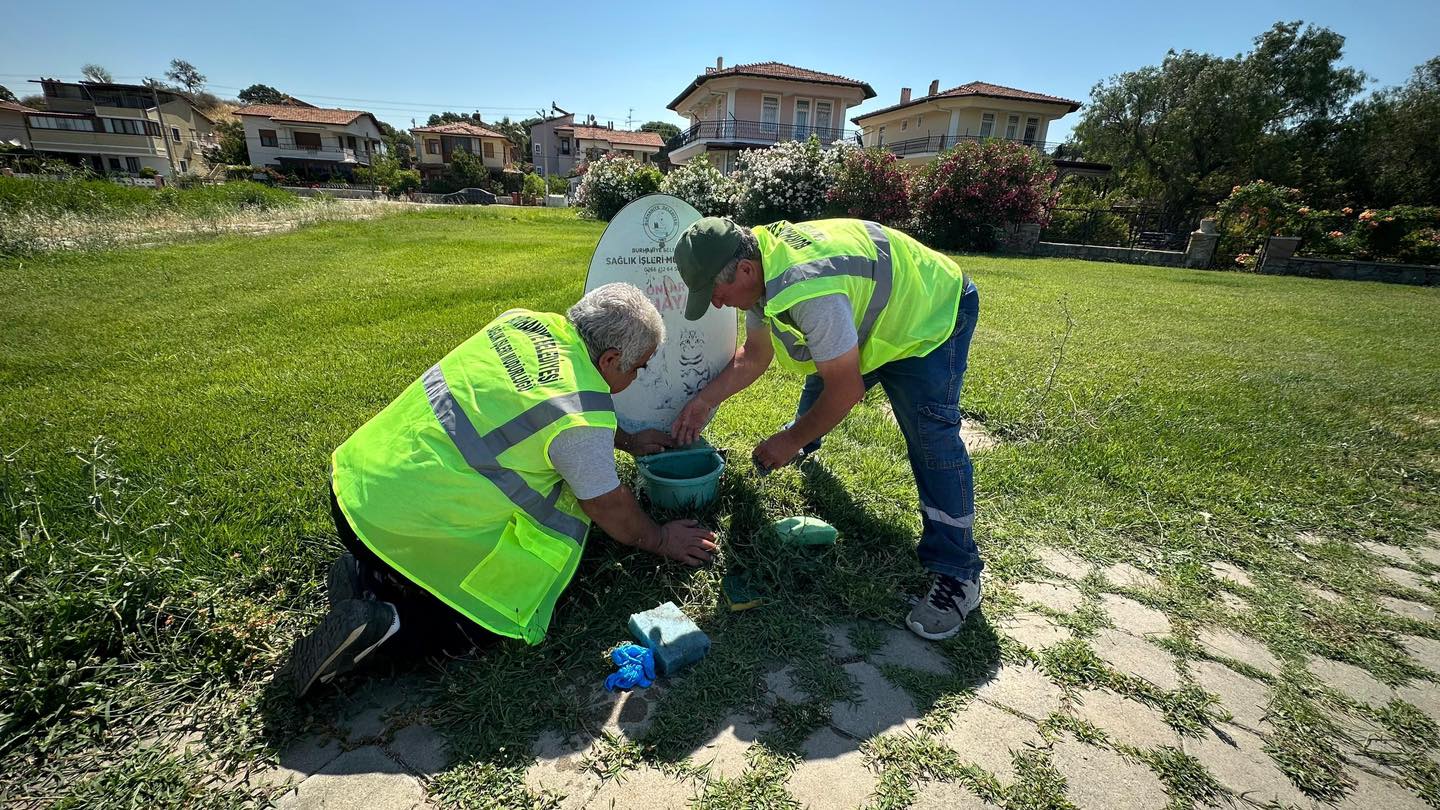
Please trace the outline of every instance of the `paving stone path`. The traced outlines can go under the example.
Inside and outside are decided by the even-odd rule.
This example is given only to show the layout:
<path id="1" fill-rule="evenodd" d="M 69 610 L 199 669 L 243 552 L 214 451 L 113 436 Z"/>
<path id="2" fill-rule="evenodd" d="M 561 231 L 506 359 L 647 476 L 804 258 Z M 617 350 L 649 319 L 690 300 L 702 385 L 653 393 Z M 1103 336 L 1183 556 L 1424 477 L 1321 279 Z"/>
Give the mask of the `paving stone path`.
<path id="1" fill-rule="evenodd" d="M 851 643 L 850 625 L 827 628 L 830 655 L 857 688 L 858 700 L 833 703 L 828 722 L 805 738 L 782 788 L 804 808 L 864 807 L 877 797 L 884 774 L 873 753 L 880 738 L 942 748 L 983 780 L 946 781 L 926 772 L 908 782 L 910 806 L 918 808 L 987 808 L 990 800 L 1046 768 L 1052 787 L 1078 808 L 1157 809 L 1174 805 L 1174 775 L 1162 764 L 1183 761 L 1209 775 L 1221 806 L 1425 808 L 1399 772 L 1373 758 L 1386 745 L 1386 729 L 1376 722 L 1342 712 L 1336 722 L 1366 744 L 1342 751 L 1349 792 L 1335 803 L 1321 803 L 1302 792 L 1274 758 L 1274 678 L 1310 677 L 1355 705 L 1405 701 L 1440 722 L 1440 685 L 1418 679 L 1394 688 L 1354 664 L 1315 656 L 1300 669 L 1280 659 L 1260 640 L 1230 627 L 1199 626 L 1187 637 L 1202 657 L 1176 658 L 1171 620 L 1158 608 L 1162 579 L 1131 565 L 1094 566 L 1072 555 L 1052 551 L 1039 554 L 1045 578 L 1012 588 L 1019 609 L 994 621 L 996 632 L 1017 642 L 999 668 L 938 724 L 893 675 L 907 669 L 917 677 L 948 678 L 952 668 L 942 649 L 895 627 L 876 627 L 882 645 L 866 656 Z M 413 682 L 369 683 L 346 702 L 332 732 L 299 742 L 269 768 L 249 775 L 251 784 L 289 787 L 276 801 L 280 808 L 439 808 L 432 780 L 451 764 L 445 742 L 413 704 Z M 721 780 L 741 780 L 755 770 L 757 742 L 776 727 L 765 714 L 778 701 L 796 704 L 811 700 L 783 665 L 763 677 L 763 695 L 752 712 L 736 712 L 691 753 L 686 767 L 659 769 L 643 764 L 604 779 L 589 767 L 604 734 L 581 738 L 548 731 L 534 743 L 535 762 L 524 773 L 524 785 L 548 807 L 689 808 Z M 624 740 L 644 733 L 664 684 L 614 697 L 597 690 L 593 700 L 606 732 Z M 1044 651 L 1079 640 L 1114 677 L 1110 687 L 1060 682 L 1046 669 Z M 1198 688 L 1214 698 L 1212 723 L 1197 731 L 1174 726 L 1158 697 Z M 1398 639 L 1414 665 L 1440 673 L 1440 641 L 1409 634 Z M 1248 573 L 1228 562 L 1209 567 L 1226 584 L 1252 588 Z M 1061 617 L 1078 609 L 1106 620 L 1086 631 Z M 1095 584 L 1094 573 L 1125 594 L 1082 592 L 1080 580 Z M 1385 560 L 1398 562 L 1401 549 L 1387 546 L 1368 549 Z M 1408 587 L 1404 574 L 1388 573 L 1387 580 Z"/>

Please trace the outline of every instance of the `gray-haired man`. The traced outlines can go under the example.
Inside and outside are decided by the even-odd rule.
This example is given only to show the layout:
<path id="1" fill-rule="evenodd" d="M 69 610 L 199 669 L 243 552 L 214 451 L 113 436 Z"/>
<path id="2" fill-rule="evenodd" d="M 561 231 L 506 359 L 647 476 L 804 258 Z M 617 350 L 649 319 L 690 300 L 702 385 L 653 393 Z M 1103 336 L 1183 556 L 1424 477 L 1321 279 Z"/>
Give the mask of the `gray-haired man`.
<path id="1" fill-rule="evenodd" d="M 707 563 L 716 549 L 714 534 L 690 519 L 658 525 L 645 514 L 615 474 L 615 448 L 642 455 L 671 445 L 670 437 L 653 430 L 630 436 L 618 428 L 610 396 L 630 386 L 665 337 L 660 314 L 640 290 L 628 284 L 609 284 L 590 292 L 563 315 L 519 310 L 507 311 L 432 367 L 336 450 L 332 458 L 332 509 L 339 537 L 348 550 L 329 570 L 330 612 L 316 630 L 296 643 L 292 656 L 294 683 L 299 696 L 349 670 L 381 646 L 414 654 L 440 650 L 458 651 L 503 635 L 539 644 L 546 632 L 558 597 L 573 578 L 591 519 L 617 540 L 692 566 Z"/>

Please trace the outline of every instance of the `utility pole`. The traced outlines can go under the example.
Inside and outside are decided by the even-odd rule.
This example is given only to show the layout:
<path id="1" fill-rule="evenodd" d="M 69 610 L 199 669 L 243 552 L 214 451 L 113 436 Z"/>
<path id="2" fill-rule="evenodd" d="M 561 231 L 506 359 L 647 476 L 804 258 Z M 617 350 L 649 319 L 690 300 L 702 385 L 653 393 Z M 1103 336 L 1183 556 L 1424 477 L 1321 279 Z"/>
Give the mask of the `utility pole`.
<path id="1" fill-rule="evenodd" d="M 628 113 L 626 121 L 626 127 L 629 131 L 633 126 L 633 107 L 628 108 Z"/>

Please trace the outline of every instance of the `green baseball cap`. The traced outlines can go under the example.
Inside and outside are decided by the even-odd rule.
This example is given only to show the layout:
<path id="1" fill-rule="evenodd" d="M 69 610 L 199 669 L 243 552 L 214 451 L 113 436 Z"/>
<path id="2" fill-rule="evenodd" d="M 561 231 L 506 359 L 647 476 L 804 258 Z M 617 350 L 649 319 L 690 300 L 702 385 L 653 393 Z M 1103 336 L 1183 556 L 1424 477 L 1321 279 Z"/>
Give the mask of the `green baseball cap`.
<path id="1" fill-rule="evenodd" d="M 684 315 L 687 320 L 694 321 L 703 317 L 709 309 L 717 275 L 734 256 L 740 243 L 740 235 L 737 226 L 730 220 L 718 217 L 704 217 L 693 224 L 682 234 L 676 244 L 675 259 L 679 272 L 689 291 Z"/>

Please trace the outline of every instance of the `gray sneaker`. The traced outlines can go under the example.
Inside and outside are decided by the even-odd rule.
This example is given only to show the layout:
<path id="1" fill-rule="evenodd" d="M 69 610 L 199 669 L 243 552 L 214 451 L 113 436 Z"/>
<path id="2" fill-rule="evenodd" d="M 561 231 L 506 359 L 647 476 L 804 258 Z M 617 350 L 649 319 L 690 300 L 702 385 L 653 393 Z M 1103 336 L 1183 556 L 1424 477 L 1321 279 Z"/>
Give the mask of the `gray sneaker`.
<path id="1" fill-rule="evenodd" d="M 973 580 L 961 580 L 945 575 L 937 575 L 935 581 L 926 597 L 909 612 L 906 623 L 914 633 L 927 640 L 941 640 L 949 638 L 957 633 L 970 613 L 978 606 L 981 600 L 981 583 L 979 575 Z"/>

